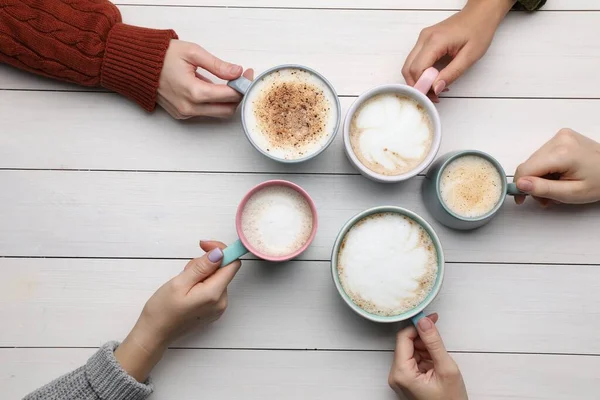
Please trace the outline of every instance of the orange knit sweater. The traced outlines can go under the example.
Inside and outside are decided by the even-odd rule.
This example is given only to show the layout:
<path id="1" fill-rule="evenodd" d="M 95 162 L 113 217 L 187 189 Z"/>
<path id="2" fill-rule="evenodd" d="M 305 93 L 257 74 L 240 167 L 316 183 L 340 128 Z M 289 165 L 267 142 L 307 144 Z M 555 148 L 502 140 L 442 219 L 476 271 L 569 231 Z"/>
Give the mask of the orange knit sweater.
<path id="1" fill-rule="evenodd" d="M 0 0 L 0 62 L 41 75 L 86 86 L 100 86 L 119 93 L 135 101 L 149 112 L 155 108 L 159 78 L 170 39 L 178 38 L 173 30 L 154 30 L 122 24 L 119 10 L 107 0 Z"/>

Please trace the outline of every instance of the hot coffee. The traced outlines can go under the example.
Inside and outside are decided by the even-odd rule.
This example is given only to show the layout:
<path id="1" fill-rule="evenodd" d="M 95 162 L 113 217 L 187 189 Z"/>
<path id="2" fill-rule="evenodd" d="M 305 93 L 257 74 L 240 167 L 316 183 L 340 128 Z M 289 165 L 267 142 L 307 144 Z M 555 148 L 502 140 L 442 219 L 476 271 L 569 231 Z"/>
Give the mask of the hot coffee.
<path id="1" fill-rule="evenodd" d="M 350 129 L 350 141 L 353 152 L 363 165 L 377 174 L 391 176 L 404 174 L 416 168 L 427 158 L 432 146 L 434 135 L 433 123 L 425 108 L 414 99 L 393 93 L 383 93 L 369 99 L 359 107 L 352 118 Z"/>
<path id="2" fill-rule="evenodd" d="M 381 316 L 395 316 L 415 308 L 425 300 L 434 287 L 438 271 L 438 257 L 436 248 L 431 237 L 420 224 L 407 216 L 390 212 L 384 212 L 371 215 L 354 224 L 346 234 L 339 248 L 337 267 L 339 279 L 344 291 L 357 306 L 370 313 Z"/>
<path id="3" fill-rule="evenodd" d="M 306 158 L 318 152 L 327 145 L 331 136 L 335 134 L 338 121 L 337 97 L 326 82 L 316 75 L 306 70 L 295 68 L 284 68 L 268 74 L 255 83 L 248 94 L 243 112 L 249 136 L 256 146 L 273 157 L 285 160 L 296 160 Z"/>
<path id="4" fill-rule="evenodd" d="M 313 217 L 312 210 L 307 200 L 295 190 L 286 186 L 269 186 L 258 191 L 251 196 L 244 207 L 241 216 L 241 225 L 244 236 L 255 251 L 270 257 L 279 257 L 289 255 L 302 248 L 310 239 L 313 227 Z"/>
<path id="5" fill-rule="evenodd" d="M 501 174 L 493 163 L 486 159 L 475 155 L 464 155 L 450 162 L 442 172 L 440 179 L 440 196 L 449 210 L 464 218 L 476 218 L 486 215 L 494 209 L 503 197 L 503 179 Z"/>

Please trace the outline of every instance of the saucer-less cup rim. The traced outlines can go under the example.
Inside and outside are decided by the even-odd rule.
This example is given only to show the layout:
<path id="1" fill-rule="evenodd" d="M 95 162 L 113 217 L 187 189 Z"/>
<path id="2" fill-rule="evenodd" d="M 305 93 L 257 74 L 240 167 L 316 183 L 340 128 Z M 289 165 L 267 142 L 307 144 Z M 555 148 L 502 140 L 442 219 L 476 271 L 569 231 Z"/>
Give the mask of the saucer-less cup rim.
<path id="1" fill-rule="evenodd" d="M 508 195 L 526 195 L 516 188 L 516 183 L 507 183 L 507 176 L 501 164 L 493 157 L 489 154 L 478 150 L 461 150 L 449 153 L 451 155 L 440 165 L 439 172 L 435 178 L 435 191 L 438 197 L 440 203 L 444 210 L 453 217 L 459 220 L 469 222 L 478 222 L 489 218 L 497 213 L 501 208 Z M 484 215 L 472 218 L 461 216 L 452 211 L 442 199 L 440 184 L 445 170 L 450 163 L 465 156 L 475 156 L 483 158 L 492 163 L 499 173 L 501 177 L 502 187 L 501 196 L 494 208 Z"/>
<path id="2" fill-rule="evenodd" d="M 357 169 L 365 176 L 373 180 L 384 183 L 394 183 L 407 180 L 423 172 L 435 159 L 440 147 L 442 134 L 440 116 L 435 106 L 427 96 L 419 90 L 408 85 L 402 84 L 385 84 L 374 87 L 360 95 L 347 112 L 343 129 L 343 136 L 346 153 Z M 431 119 L 433 127 L 433 140 L 429 152 L 422 162 L 412 170 L 403 174 L 395 175 L 386 175 L 380 174 L 366 167 L 357 157 L 352 146 L 350 138 L 350 130 L 353 118 L 357 110 L 367 101 L 375 96 L 384 93 L 389 93 L 405 95 L 414 99 L 424 106 Z M 437 70 L 433 69 L 426 71 L 437 76 Z M 424 86 L 421 90 L 428 91 L 430 87 Z M 433 79 L 428 80 L 433 84 Z"/>
<path id="3" fill-rule="evenodd" d="M 255 149 L 264 155 L 271 159 L 282 163 L 293 164 L 304 162 L 314 158 L 320 154 L 328 148 L 334 140 L 341 125 L 341 105 L 336 91 L 332 84 L 321 74 L 311 68 L 297 64 L 284 64 L 270 68 L 263 72 L 252 81 L 242 76 L 236 80 L 230 81 L 226 84 L 244 96 L 240 106 L 241 112 L 242 126 L 246 137 Z M 279 71 L 284 69 L 299 69 L 310 73 L 322 80 L 332 93 L 335 101 L 336 111 L 336 123 L 333 131 L 325 144 L 317 151 L 304 157 L 296 159 L 286 159 L 277 157 L 262 149 L 252 138 L 247 128 L 245 114 L 244 110 L 246 106 L 247 95 L 252 89 L 256 83 L 269 74 Z"/>
<path id="4" fill-rule="evenodd" d="M 333 249 L 331 259 L 331 270 L 334 283 L 338 292 L 344 301 L 354 312 L 363 317 L 374 322 L 383 323 L 394 323 L 404 321 L 410 319 L 415 324 L 424 316 L 423 311 L 437 296 L 441 289 L 444 277 L 444 256 L 442 246 L 438 236 L 430 224 L 417 214 L 404 208 L 395 206 L 379 206 L 368 209 L 357 214 L 347 221 L 337 236 Z M 394 213 L 408 217 L 419 224 L 431 237 L 438 256 L 438 270 L 435 284 L 427 297 L 416 307 L 404 313 L 392 316 L 382 316 L 370 313 L 361 308 L 353 302 L 349 295 L 346 293 L 340 281 L 337 269 L 339 249 L 348 231 L 359 221 L 371 215 L 379 213 Z"/>
<path id="5" fill-rule="evenodd" d="M 236 215 L 236 230 L 239 239 L 224 250 L 224 256 L 221 264 L 225 266 L 238 259 L 249 252 L 261 259 L 273 262 L 282 262 L 290 260 L 298 256 L 308 248 L 314 239 L 318 228 L 318 220 L 316 204 L 307 192 L 297 184 L 284 180 L 270 180 L 259 184 L 252 188 L 243 198 L 238 207 Z M 272 186 L 279 186 L 288 187 L 299 193 L 308 203 L 311 209 L 313 226 L 311 233 L 306 243 L 300 248 L 292 253 L 283 256 L 275 257 L 264 254 L 254 248 L 249 242 L 243 233 L 242 224 L 242 216 L 244 208 L 249 199 L 256 193 L 261 190 Z"/>

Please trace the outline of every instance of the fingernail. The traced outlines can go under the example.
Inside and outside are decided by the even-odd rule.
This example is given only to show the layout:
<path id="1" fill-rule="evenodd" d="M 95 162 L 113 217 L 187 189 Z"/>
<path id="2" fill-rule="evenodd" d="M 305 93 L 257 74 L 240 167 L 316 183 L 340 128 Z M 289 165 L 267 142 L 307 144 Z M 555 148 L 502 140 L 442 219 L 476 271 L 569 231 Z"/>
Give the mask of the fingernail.
<path id="1" fill-rule="evenodd" d="M 429 318 L 425 317 L 425 318 L 420 319 L 418 323 L 419 328 L 423 331 L 427 331 L 433 328 L 433 323 Z"/>
<path id="2" fill-rule="evenodd" d="M 446 87 L 446 82 L 443 80 L 439 80 L 434 86 L 434 92 L 437 96 L 438 95 L 443 92 Z"/>
<path id="3" fill-rule="evenodd" d="M 232 65 L 230 68 L 230 73 L 233 74 L 238 74 L 242 68 L 241 66 L 237 65 Z"/>
<path id="4" fill-rule="evenodd" d="M 221 249 L 219 248 L 215 248 L 208 253 L 208 258 L 210 262 L 215 263 L 219 262 L 223 257 L 223 253 Z"/>
<path id="5" fill-rule="evenodd" d="M 517 188 L 522 191 L 525 192 L 529 192 L 533 190 L 533 182 L 527 179 L 519 179 L 517 183 Z"/>

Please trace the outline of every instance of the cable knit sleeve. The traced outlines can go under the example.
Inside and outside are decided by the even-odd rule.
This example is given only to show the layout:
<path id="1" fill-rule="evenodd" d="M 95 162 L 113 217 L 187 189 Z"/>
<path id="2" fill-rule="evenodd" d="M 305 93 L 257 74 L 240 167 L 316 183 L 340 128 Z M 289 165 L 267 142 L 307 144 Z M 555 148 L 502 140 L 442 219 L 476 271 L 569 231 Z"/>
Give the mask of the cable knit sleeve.
<path id="1" fill-rule="evenodd" d="M 178 37 L 173 30 L 155 30 L 123 24 L 118 8 L 108 1 L 100 0 L 0 0 L 0 62 L 40 75 L 85 86 L 100 86 L 121 94 L 135 101 L 149 112 L 155 108 L 159 77 L 170 40 Z"/>
<path id="2" fill-rule="evenodd" d="M 534 11 L 540 9 L 546 2 L 546 0 L 517 0 L 517 2 L 514 7 L 514 9 L 519 10 Z"/>
<path id="3" fill-rule="evenodd" d="M 84 366 L 55 380 L 26 396 L 23 400 L 64 400 L 68 399 L 87 400 L 144 400 L 153 392 L 153 387 L 150 381 L 143 383 L 138 382 L 124 371 L 114 356 L 114 351 L 118 346 L 118 342 L 109 342 L 100 348 L 87 362 Z"/>

